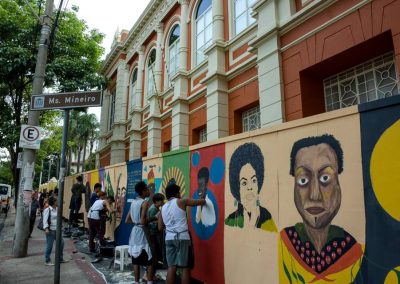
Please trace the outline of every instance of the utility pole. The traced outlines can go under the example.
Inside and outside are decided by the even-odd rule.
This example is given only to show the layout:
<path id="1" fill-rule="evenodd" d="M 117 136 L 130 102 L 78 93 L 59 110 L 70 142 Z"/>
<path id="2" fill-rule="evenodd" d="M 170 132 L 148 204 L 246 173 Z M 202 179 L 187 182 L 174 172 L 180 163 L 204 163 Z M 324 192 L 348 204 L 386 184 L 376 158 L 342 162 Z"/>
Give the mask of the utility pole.
<path id="1" fill-rule="evenodd" d="M 54 284 L 60 284 L 60 262 L 61 250 L 62 228 L 63 201 L 64 195 L 64 191 L 66 167 L 66 154 L 68 135 L 70 111 L 69 109 L 64 111 L 64 121 L 62 142 L 61 159 L 61 165 L 59 173 L 59 177 L 60 185 L 58 196 L 57 218 L 56 239 L 55 264 L 54 275 Z"/>
<path id="2" fill-rule="evenodd" d="M 17 199 L 18 199 L 13 248 L 12 253 L 13 257 L 23 257 L 27 256 L 28 244 L 30 208 L 32 191 L 33 187 L 34 167 L 36 156 L 35 150 L 25 148 L 23 154 L 23 167 L 21 170 L 21 175 Z M 34 78 L 33 82 L 32 91 L 33 95 L 41 94 L 43 91 L 44 79 L 50 41 L 50 36 L 52 28 L 52 21 L 51 17 L 53 12 L 54 0 L 47 0 L 44 14 L 41 20 L 41 31 Z M 39 125 L 40 111 L 29 111 L 28 121 L 28 125 L 35 126 Z"/>

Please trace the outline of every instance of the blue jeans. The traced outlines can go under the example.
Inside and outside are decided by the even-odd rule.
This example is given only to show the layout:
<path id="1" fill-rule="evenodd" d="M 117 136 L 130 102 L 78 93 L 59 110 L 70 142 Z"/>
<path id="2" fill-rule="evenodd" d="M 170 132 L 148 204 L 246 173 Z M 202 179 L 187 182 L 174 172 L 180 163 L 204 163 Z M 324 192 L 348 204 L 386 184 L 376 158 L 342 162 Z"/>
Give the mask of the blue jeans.
<path id="1" fill-rule="evenodd" d="M 49 262 L 51 261 L 50 257 L 53 247 L 54 242 L 56 239 L 56 231 L 50 230 L 48 234 L 46 234 L 46 239 L 45 258 L 45 262 Z M 61 238 L 61 249 L 60 260 L 61 260 L 65 259 L 63 257 L 64 241 L 62 237 Z"/>

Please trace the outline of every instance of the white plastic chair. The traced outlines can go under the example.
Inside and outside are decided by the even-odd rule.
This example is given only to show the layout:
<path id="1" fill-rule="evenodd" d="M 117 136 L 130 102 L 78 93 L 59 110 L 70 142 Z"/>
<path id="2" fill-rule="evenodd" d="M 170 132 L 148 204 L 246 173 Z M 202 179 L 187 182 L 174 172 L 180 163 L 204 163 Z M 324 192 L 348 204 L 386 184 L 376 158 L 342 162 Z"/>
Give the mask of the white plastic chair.
<path id="1" fill-rule="evenodd" d="M 124 270 L 124 266 L 128 264 L 127 263 L 129 259 L 128 248 L 130 247 L 127 245 L 124 245 L 120 246 L 116 246 L 114 252 L 114 268 L 116 264 L 119 264 L 120 266 L 120 271 L 122 271 Z"/>

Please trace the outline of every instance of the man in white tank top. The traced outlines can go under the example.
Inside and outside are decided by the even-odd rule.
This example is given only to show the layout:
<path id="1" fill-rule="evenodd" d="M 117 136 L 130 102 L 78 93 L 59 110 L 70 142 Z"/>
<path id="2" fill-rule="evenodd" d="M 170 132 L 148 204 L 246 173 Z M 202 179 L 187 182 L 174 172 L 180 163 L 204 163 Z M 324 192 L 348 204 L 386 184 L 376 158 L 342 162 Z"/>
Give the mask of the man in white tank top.
<path id="1" fill-rule="evenodd" d="M 140 266 L 147 266 L 147 283 L 153 283 L 153 272 L 154 268 L 153 263 L 153 254 L 149 240 L 149 235 L 147 226 L 150 221 L 155 221 L 147 218 L 147 212 L 149 207 L 149 203 L 145 199 L 150 196 L 150 191 L 145 182 L 141 181 L 135 185 L 135 192 L 139 195 L 132 201 L 130 210 L 126 218 L 125 223 L 134 224 L 130 235 L 128 251 L 132 258 L 132 262 L 134 270 L 134 277 L 135 279 L 134 284 L 139 283 L 140 273 Z"/>
<path id="2" fill-rule="evenodd" d="M 160 217 L 158 220 L 159 231 L 165 227 L 166 233 L 165 241 L 166 251 L 166 256 L 168 265 L 167 284 L 175 284 L 176 272 L 177 267 L 182 268 L 181 281 L 182 284 L 190 284 L 190 276 L 191 262 L 193 262 L 193 258 L 191 242 L 187 222 L 186 207 L 190 206 L 192 207 L 205 205 L 205 200 L 204 198 L 197 200 L 186 198 L 181 198 L 180 193 L 180 187 L 174 183 L 168 185 L 165 190 L 168 201 L 162 208 Z"/>

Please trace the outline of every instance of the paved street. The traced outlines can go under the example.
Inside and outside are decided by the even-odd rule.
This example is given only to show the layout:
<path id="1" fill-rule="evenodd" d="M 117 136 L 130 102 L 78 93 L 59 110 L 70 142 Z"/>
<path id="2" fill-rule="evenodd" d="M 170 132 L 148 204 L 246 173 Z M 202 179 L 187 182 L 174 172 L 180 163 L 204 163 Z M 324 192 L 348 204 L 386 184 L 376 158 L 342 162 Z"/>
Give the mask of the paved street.
<path id="1" fill-rule="evenodd" d="M 45 266 L 43 257 L 45 244 L 45 238 L 44 233 L 35 228 L 31 239 L 29 239 L 28 256 L 24 258 L 13 258 L 11 255 L 13 240 L 15 216 L 14 208 L 11 208 L 6 219 L 4 213 L 0 213 L 0 283 L 5 284 L 11 283 L 15 284 L 32 283 L 38 284 L 45 283 L 53 283 L 54 267 Z M 106 283 L 102 275 L 96 271 L 90 262 L 91 259 L 86 255 L 79 252 L 73 253 L 76 249 L 72 239 L 65 239 L 65 248 L 64 257 L 71 261 L 61 265 L 61 283 L 88 284 L 86 283 L 101 284 Z M 54 248 L 51 258 L 54 260 Z M 4 228 L 2 229 L 4 223 Z"/>

